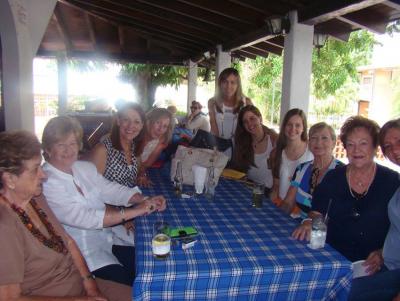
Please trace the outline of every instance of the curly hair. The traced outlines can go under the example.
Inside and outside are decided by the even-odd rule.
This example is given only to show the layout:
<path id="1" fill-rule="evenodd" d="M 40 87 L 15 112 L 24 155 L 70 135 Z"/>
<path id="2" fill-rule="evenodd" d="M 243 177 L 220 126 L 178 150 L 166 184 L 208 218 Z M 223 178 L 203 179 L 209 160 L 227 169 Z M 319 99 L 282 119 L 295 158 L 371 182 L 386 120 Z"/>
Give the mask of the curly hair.
<path id="1" fill-rule="evenodd" d="M 0 146 L 1 144 L 0 153 L 0 188 L 3 188 L 2 177 L 4 172 L 8 172 L 16 175 L 20 175 L 25 169 L 24 162 L 28 160 L 32 159 L 41 155 L 41 147 L 40 143 L 35 135 L 30 132 L 21 130 L 17 130 L 15 131 L 9 131 L 0 133 Z"/>
<path id="2" fill-rule="evenodd" d="M 42 137 L 42 147 L 44 152 L 43 154 L 46 161 L 48 160 L 47 152 L 57 143 L 63 139 L 67 136 L 72 133 L 74 134 L 78 144 L 82 147 L 82 142 L 83 132 L 82 128 L 78 120 L 72 117 L 66 116 L 58 116 L 49 120 L 44 129 Z"/>
<path id="3" fill-rule="evenodd" d="M 380 128 L 378 124 L 374 121 L 370 119 L 366 118 L 362 116 L 353 116 L 348 118 L 342 126 L 340 132 L 340 139 L 342 142 L 345 149 L 346 149 L 348 136 L 357 128 L 362 128 L 366 129 L 372 139 L 373 146 L 378 148 L 378 140 Z"/>

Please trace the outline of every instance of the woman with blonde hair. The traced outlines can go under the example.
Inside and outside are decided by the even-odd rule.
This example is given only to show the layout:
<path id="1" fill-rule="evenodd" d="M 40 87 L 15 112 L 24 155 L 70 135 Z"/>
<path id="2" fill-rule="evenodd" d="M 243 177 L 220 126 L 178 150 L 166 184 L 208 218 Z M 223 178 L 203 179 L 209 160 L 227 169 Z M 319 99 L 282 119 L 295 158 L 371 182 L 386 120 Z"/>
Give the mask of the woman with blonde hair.
<path id="1" fill-rule="evenodd" d="M 241 80 L 239 73 L 235 68 L 225 68 L 220 74 L 218 78 L 218 83 L 215 96 L 208 101 L 208 106 L 211 129 L 211 133 L 218 137 L 230 140 L 233 146 L 233 141 L 238 120 L 238 116 L 240 109 L 246 105 L 252 104 L 251 100 L 244 95 L 242 91 Z M 232 150 L 226 153 L 231 157 L 232 153 Z"/>
<path id="2" fill-rule="evenodd" d="M 146 122 L 144 138 L 141 143 L 139 152 L 141 153 L 140 158 L 140 163 L 138 177 L 138 185 L 148 186 L 152 184 L 146 173 L 147 169 L 153 165 L 159 157 L 162 151 L 167 147 L 171 140 L 174 126 L 171 112 L 163 108 L 152 108 L 146 115 Z"/>

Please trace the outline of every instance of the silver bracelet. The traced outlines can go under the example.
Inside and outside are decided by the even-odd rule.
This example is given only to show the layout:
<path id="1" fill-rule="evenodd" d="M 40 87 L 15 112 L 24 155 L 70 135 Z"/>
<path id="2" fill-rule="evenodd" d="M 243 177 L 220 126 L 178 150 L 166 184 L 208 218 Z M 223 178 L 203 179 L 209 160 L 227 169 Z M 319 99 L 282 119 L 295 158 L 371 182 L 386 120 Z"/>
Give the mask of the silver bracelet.
<path id="1" fill-rule="evenodd" d="M 307 221 L 312 221 L 312 218 L 306 218 L 302 220 L 301 224 L 305 224 L 303 223 Z"/>
<path id="2" fill-rule="evenodd" d="M 119 209 L 122 221 L 122 223 L 125 223 L 126 222 L 125 215 L 125 207 L 121 206 L 120 205 Z"/>

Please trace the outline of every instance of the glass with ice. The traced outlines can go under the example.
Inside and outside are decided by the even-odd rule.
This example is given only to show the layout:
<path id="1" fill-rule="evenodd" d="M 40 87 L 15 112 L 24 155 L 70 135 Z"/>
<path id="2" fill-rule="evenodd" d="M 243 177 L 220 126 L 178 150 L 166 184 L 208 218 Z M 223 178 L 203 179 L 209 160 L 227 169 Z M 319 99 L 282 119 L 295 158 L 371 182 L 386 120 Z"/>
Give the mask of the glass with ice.
<path id="1" fill-rule="evenodd" d="M 312 226 L 311 237 L 309 247 L 313 249 L 316 249 L 323 248 L 325 244 L 327 232 L 327 227 L 322 216 L 318 216 L 312 219 Z"/>

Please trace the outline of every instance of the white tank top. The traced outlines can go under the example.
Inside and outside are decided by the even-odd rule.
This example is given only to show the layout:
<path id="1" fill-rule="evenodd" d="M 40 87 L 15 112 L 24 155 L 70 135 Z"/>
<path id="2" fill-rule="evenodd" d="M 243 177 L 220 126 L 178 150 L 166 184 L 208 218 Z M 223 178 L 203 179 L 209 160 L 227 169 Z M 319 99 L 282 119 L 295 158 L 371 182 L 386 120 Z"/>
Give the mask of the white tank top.
<path id="1" fill-rule="evenodd" d="M 269 136 L 268 139 L 266 151 L 260 154 L 254 154 L 254 162 L 257 167 L 251 166 L 247 173 L 248 178 L 253 181 L 259 183 L 263 183 L 266 187 L 271 188 L 273 183 L 272 171 L 268 167 L 267 161 L 273 148 L 272 143 Z"/>
<path id="2" fill-rule="evenodd" d="M 229 139 L 233 138 L 236 128 L 237 124 L 237 120 L 238 114 L 233 113 L 234 109 L 234 107 L 229 107 L 225 105 L 222 105 L 222 112 L 218 112 L 215 107 L 214 111 L 215 110 L 216 121 L 218 129 L 219 137 L 227 139 Z"/>
<path id="3" fill-rule="evenodd" d="M 279 197 L 283 200 L 286 196 L 288 190 L 290 186 L 291 180 L 294 172 L 297 166 L 302 163 L 308 161 L 313 160 L 313 154 L 309 151 L 308 146 L 305 151 L 301 157 L 299 159 L 295 160 L 289 160 L 284 149 L 282 152 L 282 157 L 280 169 L 279 190 Z"/>

